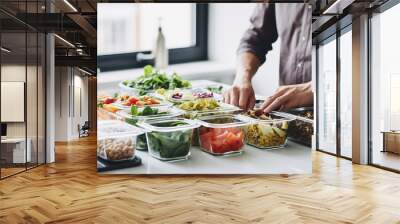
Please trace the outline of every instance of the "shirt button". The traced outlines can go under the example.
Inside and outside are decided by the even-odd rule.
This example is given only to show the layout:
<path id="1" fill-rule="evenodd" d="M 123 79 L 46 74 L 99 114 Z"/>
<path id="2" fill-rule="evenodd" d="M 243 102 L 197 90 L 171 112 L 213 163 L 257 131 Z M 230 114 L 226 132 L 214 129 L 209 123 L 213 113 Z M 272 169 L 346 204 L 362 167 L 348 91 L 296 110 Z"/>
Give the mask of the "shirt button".
<path id="1" fill-rule="evenodd" d="M 299 68 L 301 68 L 302 64 L 303 63 L 298 63 L 297 66 Z"/>

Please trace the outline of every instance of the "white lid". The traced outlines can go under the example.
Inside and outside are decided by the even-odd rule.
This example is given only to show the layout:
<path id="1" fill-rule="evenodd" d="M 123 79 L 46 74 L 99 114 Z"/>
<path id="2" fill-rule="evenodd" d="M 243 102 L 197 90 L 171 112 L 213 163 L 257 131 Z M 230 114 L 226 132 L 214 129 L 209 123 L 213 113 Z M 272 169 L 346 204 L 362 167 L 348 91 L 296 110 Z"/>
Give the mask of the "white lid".
<path id="1" fill-rule="evenodd" d="M 313 119 L 307 118 L 302 116 L 291 114 L 290 113 L 277 111 L 278 112 L 273 112 L 277 115 L 283 117 L 289 118 L 293 120 L 298 120 L 308 123 L 313 124 Z"/>
<path id="2" fill-rule="evenodd" d="M 237 115 L 229 114 L 222 114 L 220 115 L 216 115 L 200 117 L 201 118 L 196 119 L 196 122 L 200 125 L 207 127 L 214 128 L 224 128 L 235 127 L 244 126 L 250 123 L 246 120 Z M 232 121 L 224 123 L 217 123 L 209 122 L 214 119 L 233 119 Z"/>
<path id="3" fill-rule="evenodd" d="M 199 126 L 195 121 L 187 119 L 179 118 L 168 118 L 166 119 L 160 119 L 146 120 L 138 123 L 138 125 L 148 131 L 165 132 L 169 132 L 186 130 L 193 129 L 199 127 Z M 166 127 L 160 127 L 155 124 L 169 123 L 172 122 L 180 122 L 184 123 L 184 124 L 176 126 Z"/>
<path id="4" fill-rule="evenodd" d="M 98 128 L 97 135 L 98 133 L 98 140 L 110 137 L 115 137 L 132 136 L 136 136 L 145 133 L 143 130 L 137 127 L 133 126 L 121 121 L 115 120 L 107 120 L 109 121 L 100 122 Z"/>

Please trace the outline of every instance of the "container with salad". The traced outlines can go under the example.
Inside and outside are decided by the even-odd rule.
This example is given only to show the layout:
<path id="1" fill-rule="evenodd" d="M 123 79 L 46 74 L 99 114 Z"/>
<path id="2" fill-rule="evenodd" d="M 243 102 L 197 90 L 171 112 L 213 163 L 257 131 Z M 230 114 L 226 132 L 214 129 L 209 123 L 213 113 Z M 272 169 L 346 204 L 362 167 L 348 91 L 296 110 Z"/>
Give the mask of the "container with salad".
<path id="1" fill-rule="evenodd" d="M 167 75 L 166 73 L 153 69 L 152 65 L 148 65 L 144 67 L 144 71 L 143 75 L 142 75 L 137 78 L 133 80 L 126 80 L 120 83 L 121 92 L 125 92 L 131 94 L 140 95 L 144 95 L 148 93 L 154 92 L 156 90 L 161 88 L 166 89 L 186 88 L 190 88 L 191 86 L 190 82 L 181 78 L 178 74 L 174 73 L 171 75 Z"/>
<path id="2" fill-rule="evenodd" d="M 120 121 L 116 121 L 110 120 L 111 121 L 103 122 L 99 121 L 98 140 L 97 156 L 105 160 L 114 162 L 119 161 L 132 160 L 135 156 L 136 144 L 136 140 L 137 136 L 144 133 L 141 129 L 125 123 Z"/>
<path id="3" fill-rule="evenodd" d="M 281 117 L 274 114 L 266 114 L 259 110 L 249 110 L 245 115 L 250 123 L 252 123 L 245 128 L 246 143 L 255 147 L 263 149 L 267 149 L 280 148 L 285 146 L 287 139 L 287 132 L 289 123 L 292 119 Z"/>
<path id="4" fill-rule="evenodd" d="M 129 109 L 122 110 L 117 112 L 117 115 L 123 118 L 126 122 L 130 124 L 135 125 L 139 122 L 151 119 L 159 119 L 170 118 L 180 116 L 183 112 L 177 108 L 169 107 L 154 107 L 146 106 L 140 108 L 134 105 Z M 138 136 L 137 141 L 137 150 L 144 151 L 148 151 L 146 136 L 147 135 L 143 134 Z"/>
<path id="5" fill-rule="evenodd" d="M 148 96 L 146 95 L 137 97 L 135 96 L 122 95 L 118 97 L 118 99 L 111 105 L 114 105 L 120 108 L 129 108 L 134 105 L 138 107 L 153 106 L 160 106 L 158 107 L 165 106 L 171 106 L 172 104 L 170 103 L 154 97 Z"/>
<path id="6" fill-rule="evenodd" d="M 186 119 L 174 118 L 168 119 L 147 120 L 143 122 L 139 122 L 138 125 L 147 130 L 146 135 L 148 146 L 148 151 L 151 156 L 163 161 L 174 161 L 187 160 L 190 156 L 190 151 L 193 133 L 193 130 L 199 126 L 194 121 Z"/>
<path id="7" fill-rule="evenodd" d="M 225 155 L 240 154 L 243 152 L 242 150 L 245 143 L 245 138 L 244 127 L 249 123 L 235 115 L 228 115 L 218 115 L 202 117 L 197 120 L 198 124 L 202 125 L 198 129 L 198 133 L 200 141 L 200 146 L 202 150 L 211 154 L 216 155 Z"/>

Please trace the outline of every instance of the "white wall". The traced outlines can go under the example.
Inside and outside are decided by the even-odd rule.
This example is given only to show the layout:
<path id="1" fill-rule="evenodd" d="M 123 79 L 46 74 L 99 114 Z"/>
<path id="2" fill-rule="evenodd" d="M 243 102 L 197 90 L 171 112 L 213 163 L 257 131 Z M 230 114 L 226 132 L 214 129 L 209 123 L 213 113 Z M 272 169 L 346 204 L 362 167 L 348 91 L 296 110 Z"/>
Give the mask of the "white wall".
<path id="1" fill-rule="evenodd" d="M 256 3 L 219 3 L 217 4 L 210 4 L 209 13 L 209 48 L 208 48 L 210 60 L 216 60 L 235 67 L 236 59 L 236 51 L 240 40 L 243 34 L 250 24 L 249 20 Z M 256 93 L 263 95 L 271 95 L 279 85 L 279 52 L 280 45 L 278 40 L 273 46 L 273 50 L 268 53 L 266 61 L 260 68 L 253 80 L 253 85 L 255 89 Z"/>
<path id="2" fill-rule="evenodd" d="M 67 67 L 56 67 L 55 100 L 55 141 L 69 141 L 78 138 L 78 124 L 81 125 L 88 120 L 88 78 L 84 76 L 80 71 L 75 68 Z M 83 113 L 80 113 L 80 105 Z M 78 97 L 80 93 L 81 97 Z"/>

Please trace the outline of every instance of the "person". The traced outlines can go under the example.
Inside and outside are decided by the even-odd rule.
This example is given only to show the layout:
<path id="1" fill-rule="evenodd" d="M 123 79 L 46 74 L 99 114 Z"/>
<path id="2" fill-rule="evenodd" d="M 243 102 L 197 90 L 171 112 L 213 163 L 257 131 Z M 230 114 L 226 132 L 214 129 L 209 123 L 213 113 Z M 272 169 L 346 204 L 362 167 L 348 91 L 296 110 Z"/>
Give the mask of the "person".
<path id="1" fill-rule="evenodd" d="M 250 19 L 251 25 L 246 31 L 241 40 L 238 49 L 238 61 L 235 80 L 231 88 L 223 93 L 223 102 L 235 105 L 245 110 L 254 108 L 255 102 L 255 95 L 252 83 L 252 79 L 261 65 L 265 62 L 267 52 L 272 50 L 272 44 L 279 38 L 281 43 L 280 48 L 279 82 L 280 86 L 272 96 L 266 98 L 260 109 L 267 113 L 276 110 L 284 110 L 296 107 L 309 106 L 313 106 L 313 94 L 311 82 L 311 69 L 312 36 L 311 32 L 312 14 L 312 10 L 310 5 L 301 3 L 275 4 L 262 3 L 257 5 Z"/>

